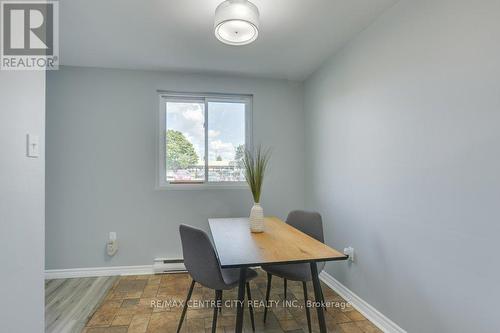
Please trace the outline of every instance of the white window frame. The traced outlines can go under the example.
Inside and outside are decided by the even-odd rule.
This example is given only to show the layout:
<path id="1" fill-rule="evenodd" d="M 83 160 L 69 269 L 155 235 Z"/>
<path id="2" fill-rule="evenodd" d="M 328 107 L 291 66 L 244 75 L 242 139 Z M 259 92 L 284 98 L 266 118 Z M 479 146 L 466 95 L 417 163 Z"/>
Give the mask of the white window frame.
<path id="1" fill-rule="evenodd" d="M 245 103 L 245 146 L 248 150 L 253 148 L 253 132 L 252 123 L 253 117 L 252 113 L 253 95 L 249 94 L 200 93 L 190 93 L 158 90 L 159 102 L 158 124 L 157 131 L 158 144 L 157 151 L 157 162 L 156 183 L 155 188 L 158 190 L 190 190 L 213 189 L 247 189 L 248 187 L 245 182 L 208 182 L 208 130 L 207 125 L 208 119 L 208 102 L 224 102 Z M 183 101 L 201 102 L 205 105 L 204 109 L 205 156 L 205 178 L 203 182 L 182 184 L 178 183 L 171 183 L 166 180 L 166 102 L 177 99 Z"/>

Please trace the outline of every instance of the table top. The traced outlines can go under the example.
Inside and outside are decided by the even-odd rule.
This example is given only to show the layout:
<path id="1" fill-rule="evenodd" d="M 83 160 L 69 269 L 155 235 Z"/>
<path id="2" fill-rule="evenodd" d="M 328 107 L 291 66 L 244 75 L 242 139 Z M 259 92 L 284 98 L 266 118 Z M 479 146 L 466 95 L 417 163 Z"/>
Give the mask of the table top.
<path id="1" fill-rule="evenodd" d="M 250 233 L 248 218 L 231 218 L 209 219 L 209 225 L 222 268 L 229 268 L 258 266 L 264 264 L 277 264 L 347 260 L 347 256 L 298 230 L 275 217 L 265 217 L 265 231 L 261 233 Z"/>

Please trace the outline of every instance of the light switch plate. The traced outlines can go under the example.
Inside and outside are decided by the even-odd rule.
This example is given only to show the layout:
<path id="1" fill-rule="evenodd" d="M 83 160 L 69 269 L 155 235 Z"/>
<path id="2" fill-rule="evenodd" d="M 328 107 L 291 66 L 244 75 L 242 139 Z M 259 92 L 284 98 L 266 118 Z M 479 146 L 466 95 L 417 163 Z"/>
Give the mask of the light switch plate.
<path id="1" fill-rule="evenodd" d="M 27 155 L 28 157 L 37 158 L 40 156 L 40 151 L 39 136 L 30 134 L 28 134 L 27 137 Z"/>

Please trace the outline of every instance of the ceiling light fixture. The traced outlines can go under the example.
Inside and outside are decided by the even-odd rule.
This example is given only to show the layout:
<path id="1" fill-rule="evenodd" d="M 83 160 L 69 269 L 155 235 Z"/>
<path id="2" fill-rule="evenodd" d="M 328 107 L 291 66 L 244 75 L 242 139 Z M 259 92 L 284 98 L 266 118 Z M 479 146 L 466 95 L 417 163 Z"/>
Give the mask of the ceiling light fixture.
<path id="1" fill-rule="evenodd" d="M 215 12 L 215 19 L 214 28 L 217 39 L 226 44 L 231 45 L 246 45 L 251 43 L 257 39 L 259 26 L 259 10 L 254 4 L 247 0 L 227 0 L 218 5 Z"/>

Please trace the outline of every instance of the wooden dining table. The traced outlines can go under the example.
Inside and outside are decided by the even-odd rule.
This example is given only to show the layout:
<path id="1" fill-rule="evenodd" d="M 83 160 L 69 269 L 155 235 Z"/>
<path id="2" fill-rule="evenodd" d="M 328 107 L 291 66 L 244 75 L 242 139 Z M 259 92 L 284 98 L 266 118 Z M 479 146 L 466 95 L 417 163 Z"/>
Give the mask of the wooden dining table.
<path id="1" fill-rule="evenodd" d="M 291 226 L 276 217 L 266 217 L 264 232 L 260 233 L 250 233 L 248 218 L 221 218 L 209 219 L 209 225 L 219 260 L 222 268 L 240 268 L 239 278 L 237 311 L 235 332 L 241 333 L 243 328 L 243 321 L 246 273 L 247 268 L 270 264 L 286 264 L 309 263 L 312 275 L 315 299 L 320 300 L 322 295 L 316 262 L 336 261 L 349 259 L 347 256 Z M 316 306 L 321 333 L 327 333 L 323 304 Z"/>

